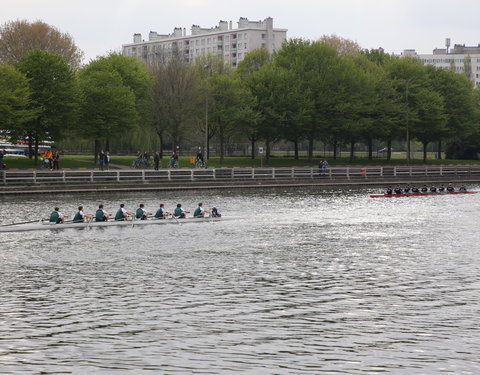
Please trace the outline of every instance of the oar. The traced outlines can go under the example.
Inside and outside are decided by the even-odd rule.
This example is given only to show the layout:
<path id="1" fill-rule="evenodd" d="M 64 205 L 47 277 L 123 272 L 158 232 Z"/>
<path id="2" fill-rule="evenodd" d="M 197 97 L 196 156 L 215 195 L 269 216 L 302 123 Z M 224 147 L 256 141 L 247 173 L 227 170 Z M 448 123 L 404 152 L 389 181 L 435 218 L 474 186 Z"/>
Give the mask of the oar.
<path id="1" fill-rule="evenodd" d="M 14 223 L 6 224 L 2 224 L 1 227 L 10 226 L 25 224 L 34 223 L 40 222 L 44 220 L 45 219 L 38 220 L 38 219 L 36 220 L 29 221 Z"/>
<path id="2" fill-rule="evenodd" d="M 175 221 L 179 224 L 181 224 L 177 218 L 176 218 L 174 214 L 172 214 L 172 218 L 176 220 Z"/>

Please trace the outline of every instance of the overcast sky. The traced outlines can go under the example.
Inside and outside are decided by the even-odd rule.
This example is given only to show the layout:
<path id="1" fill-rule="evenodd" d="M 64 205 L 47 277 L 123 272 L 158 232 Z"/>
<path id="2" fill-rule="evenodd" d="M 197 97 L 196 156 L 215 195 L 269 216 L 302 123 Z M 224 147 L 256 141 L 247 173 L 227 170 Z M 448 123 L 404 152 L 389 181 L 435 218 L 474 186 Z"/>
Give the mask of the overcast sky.
<path id="1" fill-rule="evenodd" d="M 383 47 L 389 53 L 399 53 L 406 49 L 415 49 L 420 53 L 430 53 L 435 48 L 442 48 L 448 36 L 453 44 L 479 45 L 480 41 L 480 0 L 235 0 L 83 0 L 79 1 L 63 0 L 0 0 L 0 24 L 17 19 L 41 20 L 71 35 L 78 47 L 85 52 L 85 62 L 112 51 L 120 51 L 122 44 L 130 43 L 134 33 L 141 33 L 144 39 L 148 38 L 148 31 L 156 31 L 161 34 L 172 33 L 174 27 L 186 28 L 189 35 L 192 23 L 206 28 L 216 26 L 220 20 L 232 21 L 235 29 L 240 16 L 252 20 L 261 20 L 272 16 L 275 27 L 288 29 L 287 38 L 303 38 L 315 40 L 324 35 L 333 34 L 356 41 L 364 49 Z"/>

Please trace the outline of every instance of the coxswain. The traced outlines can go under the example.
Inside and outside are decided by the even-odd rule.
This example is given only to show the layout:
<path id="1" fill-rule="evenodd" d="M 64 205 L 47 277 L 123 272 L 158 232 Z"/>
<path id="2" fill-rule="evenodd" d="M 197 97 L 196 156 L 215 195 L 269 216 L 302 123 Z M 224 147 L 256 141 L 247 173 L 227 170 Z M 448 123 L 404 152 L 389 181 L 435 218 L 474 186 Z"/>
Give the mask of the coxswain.
<path id="1" fill-rule="evenodd" d="M 128 211 L 124 208 L 124 203 L 120 204 L 120 208 L 117 211 L 115 217 L 115 221 L 125 221 L 129 218 L 127 217 L 134 214 L 133 213 Z"/>
<path id="2" fill-rule="evenodd" d="M 203 208 L 203 203 L 201 202 L 197 204 L 199 205 L 198 206 L 194 212 L 194 218 L 201 218 L 205 217 L 205 214 L 211 212 Z"/>
<path id="3" fill-rule="evenodd" d="M 447 191 L 450 192 L 454 192 L 455 190 L 453 186 L 451 185 L 453 184 L 449 184 L 447 187 Z"/>
<path id="4" fill-rule="evenodd" d="M 422 189 L 421 187 L 421 192 L 423 193 L 427 193 L 428 191 L 428 189 L 426 185 L 423 185 Z"/>
<path id="5" fill-rule="evenodd" d="M 104 209 L 104 208 L 103 204 L 100 204 L 95 214 L 95 221 L 99 222 L 108 221 L 109 215 Z"/>
<path id="6" fill-rule="evenodd" d="M 432 193 L 436 193 L 437 191 L 437 189 L 433 184 L 430 188 L 430 192 Z"/>
<path id="7" fill-rule="evenodd" d="M 394 193 L 397 194 L 397 195 L 402 194 L 402 190 L 398 184 L 394 189 Z"/>
<path id="8" fill-rule="evenodd" d="M 58 207 L 55 207 L 53 212 L 51 213 L 49 221 L 50 224 L 59 224 L 64 222 L 64 215 L 60 212 Z"/>
<path id="9" fill-rule="evenodd" d="M 385 194 L 390 195 L 394 194 L 393 193 L 393 189 L 391 187 L 387 187 L 389 188 L 386 188 L 386 190 Z"/>
<path id="10" fill-rule="evenodd" d="M 148 215 L 151 215 L 151 213 L 146 211 L 144 208 L 144 204 L 140 204 L 136 211 L 135 218 L 138 220 L 146 220 Z"/>
<path id="11" fill-rule="evenodd" d="M 409 184 L 404 188 L 403 192 L 404 190 L 404 193 L 409 193 L 411 189 L 410 185 Z"/>
<path id="12" fill-rule="evenodd" d="M 411 190 L 413 194 L 414 193 L 419 193 L 419 189 L 415 186 L 413 186 Z"/>
<path id="13" fill-rule="evenodd" d="M 175 218 L 179 219 L 186 218 L 186 214 L 190 212 L 188 211 L 187 211 L 182 208 L 180 202 L 175 209 L 173 214 Z"/>
<path id="14" fill-rule="evenodd" d="M 445 191 L 445 187 L 443 183 L 438 189 L 439 192 L 444 192 Z"/>
<path id="15" fill-rule="evenodd" d="M 85 221 L 85 219 L 88 219 L 93 217 L 93 215 L 91 214 L 85 214 L 83 211 L 83 206 L 79 206 L 78 208 L 78 212 L 74 215 L 73 222 L 74 223 L 81 223 Z"/>
<path id="16" fill-rule="evenodd" d="M 465 192 L 468 190 L 462 185 L 459 189 L 460 192 Z"/>
<path id="17" fill-rule="evenodd" d="M 212 217 L 217 218 L 221 217 L 222 216 L 219 210 L 215 207 L 213 207 L 211 211 L 211 213 Z"/>
<path id="18" fill-rule="evenodd" d="M 164 203 L 160 204 L 159 208 L 155 214 L 154 217 L 157 219 L 163 219 L 167 216 L 172 214 L 171 213 L 166 211 L 164 207 Z"/>

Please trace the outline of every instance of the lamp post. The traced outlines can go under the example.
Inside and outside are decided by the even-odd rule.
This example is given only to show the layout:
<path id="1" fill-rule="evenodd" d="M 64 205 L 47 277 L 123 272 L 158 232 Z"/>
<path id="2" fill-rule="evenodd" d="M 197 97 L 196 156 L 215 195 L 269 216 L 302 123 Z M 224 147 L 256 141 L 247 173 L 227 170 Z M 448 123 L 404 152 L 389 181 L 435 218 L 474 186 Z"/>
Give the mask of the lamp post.
<path id="1" fill-rule="evenodd" d="M 410 145 L 409 124 L 409 115 L 408 90 L 409 80 L 404 80 L 405 84 L 405 90 L 406 110 L 406 138 L 407 146 L 406 144 L 407 154 L 407 162 L 409 165 L 411 160 L 410 156 L 411 154 Z"/>
<path id="2" fill-rule="evenodd" d="M 204 65 L 203 67 L 206 71 L 207 72 L 206 77 L 206 84 L 205 105 L 205 159 L 207 162 L 209 154 L 208 143 L 209 134 L 208 117 L 208 93 L 209 95 L 208 88 L 208 73 L 209 65 Z"/>

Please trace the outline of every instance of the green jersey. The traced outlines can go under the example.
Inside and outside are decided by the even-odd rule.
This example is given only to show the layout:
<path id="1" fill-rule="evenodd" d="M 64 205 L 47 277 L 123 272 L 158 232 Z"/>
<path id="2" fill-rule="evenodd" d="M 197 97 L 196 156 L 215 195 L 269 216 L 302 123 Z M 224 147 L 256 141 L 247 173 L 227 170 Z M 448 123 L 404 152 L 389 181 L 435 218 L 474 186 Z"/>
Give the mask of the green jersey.
<path id="1" fill-rule="evenodd" d="M 158 209 L 155 215 L 155 218 L 163 218 L 164 216 L 164 211 L 161 207 L 160 209 Z"/>
<path id="2" fill-rule="evenodd" d="M 121 208 L 116 212 L 115 219 L 115 220 L 119 221 L 120 220 L 124 220 L 125 217 L 122 208 Z"/>
<path id="3" fill-rule="evenodd" d="M 144 215 L 144 210 L 142 208 L 138 208 L 136 211 L 136 217 L 137 219 L 141 219 Z"/>
<path id="4" fill-rule="evenodd" d="M 181 207 L 176 207 L 178 208 L 175 208 L 174 212 L 174 216 L 178 217 L 181 216 L 182 216 L 183 210 Z"/>
<path id="5" fill-rule="evenodd" d="M 59 220 L 60 216 L 58 211 L 53 211 L 50 216 L 49 222 L 52 223 L 57 223 Z"/>
<path id="6" fill-rule="evenodd" d="M 102 209 L 98 209 L 96 212 L 95 216 L 95 220 L 98 221 L 106 221 L 106 219 L 104 215 L 104 211 Z"/>
<path id="7" fill-rule="evenodd" d="M 202 211 L 201 207 L 197 207 L 197 208 L 194 212 L 194 217 L 198 217 L 203 216 L 203 209 Z"/>
<path id="8" fill-rule="evenodd" d="M 81 211 L 78 211 L 75 215 L 73 219 L 73 222 L 76 223 L 83 222 L 83 216 Z"/>

